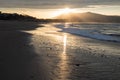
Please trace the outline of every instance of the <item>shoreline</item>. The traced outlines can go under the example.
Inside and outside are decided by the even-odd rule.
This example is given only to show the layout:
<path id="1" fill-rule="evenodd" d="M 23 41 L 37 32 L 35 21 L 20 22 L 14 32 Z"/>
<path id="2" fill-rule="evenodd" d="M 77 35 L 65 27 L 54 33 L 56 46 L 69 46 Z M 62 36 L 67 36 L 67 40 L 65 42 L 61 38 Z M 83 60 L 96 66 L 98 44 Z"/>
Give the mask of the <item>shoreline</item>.
<path id="1" fill-rule="evenodd" d="M 32 41 L 35 49 L 38 55 L 42 56 L 44 61 L 45 61 L 46 65 L 46 66 L 50 67 L 47 69 L 50 69 L 51 76 L 54 76 L 53 78 L 57 80 L 59 79 L 62 80 L 71 79 L 69 80 L 80 79 L 92 80 L 109 79 L 119 80 L 119 63 L 120 63 L 119 58 L 120 56 L 115 54 L 114 53 L 118 53 L 114 51 L 118 49 L 119 49 L 119 44 L 117 47 L 116 44 L 117 43 L 114 44 L 114 42 L 109 42 L 96 40 L 82 37 L 74 35 L 69 34 L 65 34 L 62 32 L 55 32 L 56 29 L 52 28 L 53 29 L 53 33 L 51 29 L 51 31 L 46 31 L 49 27 L 45 27 L 41 30 L 46 30 L 39 34 L 39 29 L 34 31 L 37 33 L 32 32 L 33 34 Z M 110 50 L 115 46 L 116 46 L 116 48 L 116 49 Z M 67 42 L 68 43 L 64 44 L 66 41 L 63 40 L 67 40 Z M 64 38 L 66 38 L 65 35 L 67 36 L 67 39 Z M 114 52 L 113 54 L 110 53 Z M 113 44 L 115 45 L 113 46 L 112 46 Z M 66 47 L 63 46 L 67 45 L 66 46 Z M 102 75 L 104 74 L 105 76 Z M 111 46 L 111 49 L 110 47 Z M 109 53 L 111 54 L 108 54 Z M 113 74 L 114 73 L 116 74 Z"/>

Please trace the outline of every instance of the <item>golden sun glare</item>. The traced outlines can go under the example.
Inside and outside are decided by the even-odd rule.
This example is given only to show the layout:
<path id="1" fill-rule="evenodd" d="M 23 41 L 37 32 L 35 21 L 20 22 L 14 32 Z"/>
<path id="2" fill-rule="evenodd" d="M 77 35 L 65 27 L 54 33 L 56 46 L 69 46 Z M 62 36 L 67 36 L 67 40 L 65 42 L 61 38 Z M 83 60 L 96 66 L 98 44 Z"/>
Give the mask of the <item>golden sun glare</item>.
<path id="1" fill-rule="evenodd" d="M 63 14 L 67 14 L 73 11 L 73 9 L 67 8 L 63 9 L 59 12 L 62 14 L 63 12 Z"/>
<path id="2" fill-rule="evenodd" d="M 53 13 L 53 16 L 57 16 L 63 14 L 68 14 L 72 12 L 75 12 L 77 10 L 69 8 L 63 8 L 65 9 L 60 9 Z"/>

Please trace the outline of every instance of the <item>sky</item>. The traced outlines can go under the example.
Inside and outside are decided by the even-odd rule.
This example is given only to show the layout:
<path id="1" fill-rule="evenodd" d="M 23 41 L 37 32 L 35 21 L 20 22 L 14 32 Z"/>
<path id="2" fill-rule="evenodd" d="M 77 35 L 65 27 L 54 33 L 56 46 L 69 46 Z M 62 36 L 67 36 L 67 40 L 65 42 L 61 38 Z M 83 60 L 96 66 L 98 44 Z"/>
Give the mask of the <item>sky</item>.
<path id="1" fill-rule="evenodd" d="M 81 12 L 79 13 L 86 12 L 92 12 L 108 15 L 120 15 L 120 0 L 0 0 L 0 11 L 4 12 L 15 13 L 26 14 L 39 18 L 50 18 L 55 16 L 55 13 L 60 12 L 60 10 L 66 8 L 75 9 L 75 12 Z"/>

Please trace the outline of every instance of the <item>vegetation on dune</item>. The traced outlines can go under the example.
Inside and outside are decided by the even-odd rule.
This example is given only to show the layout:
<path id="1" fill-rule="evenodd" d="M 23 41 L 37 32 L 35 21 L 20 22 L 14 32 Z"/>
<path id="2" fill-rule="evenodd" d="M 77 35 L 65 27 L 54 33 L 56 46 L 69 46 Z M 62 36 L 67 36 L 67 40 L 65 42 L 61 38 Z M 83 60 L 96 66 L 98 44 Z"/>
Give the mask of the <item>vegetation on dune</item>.
<path id="1" fill-rule="evenodd" d="M 45 23 L 54 22 L 64 22 L 66 20 L 62 19 L 38 19 L 38 18 L 27 15 L 20 14 L 14 13 L 2 13 L 0 10 L 0 20 L 12 20 L 25 21 L 30 21 L 41 22 Z"/>

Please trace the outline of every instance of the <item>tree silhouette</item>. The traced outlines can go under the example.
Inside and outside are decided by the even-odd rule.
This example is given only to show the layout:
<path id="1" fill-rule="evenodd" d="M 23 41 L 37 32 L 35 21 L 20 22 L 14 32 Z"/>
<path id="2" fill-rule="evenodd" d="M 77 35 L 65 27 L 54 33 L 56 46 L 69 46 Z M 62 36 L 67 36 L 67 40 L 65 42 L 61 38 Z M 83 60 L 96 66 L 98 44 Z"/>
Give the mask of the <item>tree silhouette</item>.
<path id="1" fill-rule="evenodd" d="M 55 22 L 64 22 L 66 20 L 62 19 L 38 19 L 34 17 L 27 15 L 20 14 L 14 13 L 2 13 L 0 10 L 0 20 L 13 20 L 26 21 L 35 21 L 44 23 Z"/>

